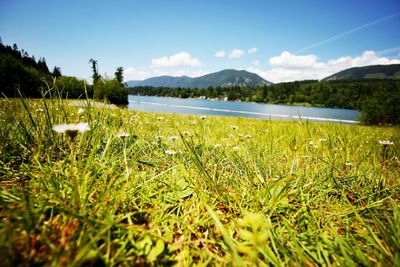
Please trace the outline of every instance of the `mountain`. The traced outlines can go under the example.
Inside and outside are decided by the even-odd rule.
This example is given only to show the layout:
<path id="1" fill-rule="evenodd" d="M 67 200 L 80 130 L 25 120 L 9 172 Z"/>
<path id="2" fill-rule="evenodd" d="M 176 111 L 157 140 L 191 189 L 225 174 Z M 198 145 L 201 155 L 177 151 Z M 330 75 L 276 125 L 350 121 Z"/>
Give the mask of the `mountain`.
<path id="1" fill-rule="evenodd" d="M 200 77 L 192 78 L 185 76 L 178 77 L 168 76 L 164 76 L 154 77 L 141 81 L 130 81 L 126 82 L 129 87 L 142 86 L 165 87 L 178 88 L 176 87 L 189 88 L 199 88 L 216 87 L 239 86 L 244 86 L 253 87 L 272 84 L 272 83 L 262 78 L 258 75 L 244 70 L 239 70 L 227 69 L 217 72 L 208 74 Z"/>
<path id="2" fill-rule="evenodd" d="M 327 77 L 322 80 L 328 81 L 331 80 L 359 79 L 400 79 L 400 64 L 393 64 L 391 65 L 374 65 L 362 67 L 356 67 L 344 70 Z"/>

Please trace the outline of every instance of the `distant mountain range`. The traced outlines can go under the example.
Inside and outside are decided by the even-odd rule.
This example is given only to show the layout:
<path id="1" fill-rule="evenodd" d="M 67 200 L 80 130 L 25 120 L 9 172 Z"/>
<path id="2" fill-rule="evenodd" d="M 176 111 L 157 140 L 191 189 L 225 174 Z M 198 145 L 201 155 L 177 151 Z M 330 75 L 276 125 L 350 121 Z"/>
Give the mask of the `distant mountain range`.
<path id="1" fill-rule="evenodd" d="M 199 77 L 193 78 L 185 76 L 178 77 L 168 76 L 164 76 L 154 77 L 141 81 L 130 81 L 126 82 L 128 87 L 142 86 L 165 87 L 175 88 L 179 87 L 184 88 L 198 88 L 217 87 L 240 86 L 253 87 L 267 85 L 273 84 L 272 83 L 260 77 L 259 75 L 243 70 L 226 69 L 218 72 L 212 73 Z"/>
<path id="2" fill-rule="evenodd" d="M 400 64 L 393 64 L 391 65 L 374 65 L 362 67 L 356 67 L 344 70 L 327 77 L 322 80 L 328 81 L 331 80 L 366 79 L 400 79 Z"/>

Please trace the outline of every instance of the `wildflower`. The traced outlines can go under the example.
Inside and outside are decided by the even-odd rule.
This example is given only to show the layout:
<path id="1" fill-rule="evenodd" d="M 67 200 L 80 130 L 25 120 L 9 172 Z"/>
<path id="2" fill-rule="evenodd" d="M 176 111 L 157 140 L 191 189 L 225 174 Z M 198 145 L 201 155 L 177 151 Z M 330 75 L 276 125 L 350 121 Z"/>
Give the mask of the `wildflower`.
<path id="1" fill-rule="evenodd" d="M 160 135 L 158 135 L 157 138 L 158 139 L 160 140 L 164 138 L 164 136 Z"/>
<path id="2" fill-rule="evenodd" d="M 305 159 L 311 158 L 310 157 L 309 155 L 305 155 L 301 157 Z"/>
<path id="3" fill-rule="evenodd" d="M 393 141 L 385 140 L 379 140 L 378 143 L 384 146 L 393 145 L 394 145 L 394 142 Z"/>
<path id="4" fill-rule="evenodd" d="M 206 119 L 206 115 L 205 117 L 204 115 L 200 117 L 203 121 L 204 120 Z"/>
<path id="5" fill-rule="evenodd" d="M 314 141 L 311 140 L 309 143 L 309 145 L 314 145 Z"/>
<path id="6" fill-rule="evenodd" d="M 253 137 L 251 136 L 253 135 L 247 134 L 246 133 L 245 138 L 249 139 Z"/>
<path id="7" fill-rule="evenodd" d="M 85 112 L 83 108 L 79 108 L 77 112 L 77 114 L 83 114 Z"/>
<path id="8" fill-rule="evenodd" d="M 354 166 L 353 165 L 353 163 L 349 162 L 346 162 L 344 165 L 348 167 Z"/>
<path id="9" fill-rule="evenodd" d="M 169 155 L 173 155 L 172 156 L 177 154 L 177 152 L 173 150 L 165 150 L 165 152 L 164 150 L 165 154 Z"/>
<path id="10" fill-rule="evenodd" d="M 40 113 L 44 112 L 45 111 L 41 108 L 39 108 L 35 110 Z"/>
<path id="11" fill-rule="evenodd" d="M 236 151 L 240 149 L 240 147 L 236 146 L 235 145 L 232 149 Z"/>
<path id="12" fill-rule="evenodd" d="M 54 125 L 52 129 L 57 132 L 60 133 L 64 133 L 72 139 L 76 136 L 78 132 L 83 133 L 90 130 L 88 123 L 79 123 L 77 124 L 62 124 Z"/>
<path id="13" fill-rule="evenodd" d="M 156 118 L 158 119 L 156 120 L 160 121 L 164 119 L 164 118 L 160 116 Z"/>
<path id="14" fill-rule="evenodd" d="M 129 136 L 129 134 L 125 132 L 121 132 L 115 135 L 117 136 L 115 137 L 119 138 L 124 139 Z"/>
<path id="15" fill-rule="evenodd" d="M 214 148 L 218 148 L 223 146 L 220 144 L 216 144 L 215 143 Z"/>
<path id="16" fill-rule="evenodd" d="M 183 131 L 182 133 L 187 136 L 192 136 L 190 132 L 188 131 Z"/>
<path id="17" fill-rule="evenodd" d="M 197 125 L 197 122 L 196 121 L 192 121 L 191 124 L 193 125 Z"/>
<path id="18" fill-rule="evenodd" d="M 325 138 L 320 138 L 319 141 L 322 142 L 326 142 L 328 140 Z"/>
<path id="19" fill-rule="evenodd" d="M 231 125 L 231 127 L 233 130 L 237 130 L 238 128 L 239 127 L 235 125 Z"/>
<path id="20" fill-rule="evenodd" d="M 170 136 L 168 139 L 172 141 L 175 141 L 179 139 L 179 137 L 177 136 Z"/>
<path id="21" fill-rule="evenodd" d="M 228 137 L 230 138 L 234 138 L 236 136 L 233 134 L 229 134 Z"/>

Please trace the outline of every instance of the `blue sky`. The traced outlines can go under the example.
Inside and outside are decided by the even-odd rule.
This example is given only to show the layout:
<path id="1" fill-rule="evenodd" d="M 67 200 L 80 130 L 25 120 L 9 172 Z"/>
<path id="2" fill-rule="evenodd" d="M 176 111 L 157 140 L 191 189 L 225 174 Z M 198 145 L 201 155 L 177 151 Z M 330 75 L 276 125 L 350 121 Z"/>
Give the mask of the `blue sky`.
<path id="1" fill-rule="evenodd" d="M 345 68 L 364 65 L 400 63 L 400 0 L 351 0 L 323 1 L 319 0 L 301 1 L 247 1 L 241 0 L 187 1 L 131 1 L 126 0 L 112 1 L 87 0 L 83 1 L 0 0 L 0 36 L 4 44 L 15 44 L 37 57 L 45 57 L 49 67 L 60 66 L 63 74 L 90 79 L 91 73 L 89 62 L 90 57 L 98 60 L 100 74 L 112 77 L 117 67 L 123 66 L 125 70 L 125 80 L 140 79 L 161 75 L 180 75 L 197 76 L 227 68 L 242 69 L 252 71 L 273 82 L 309 79 L 319 79 Z"/>

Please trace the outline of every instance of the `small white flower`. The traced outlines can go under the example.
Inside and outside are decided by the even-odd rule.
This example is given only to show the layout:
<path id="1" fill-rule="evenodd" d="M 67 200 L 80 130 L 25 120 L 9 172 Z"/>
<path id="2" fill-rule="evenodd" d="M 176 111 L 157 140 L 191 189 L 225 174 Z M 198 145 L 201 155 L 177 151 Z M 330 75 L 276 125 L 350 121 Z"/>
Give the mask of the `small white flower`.
<path id="1" fill-rule="evenodd" d="M 53 130 L 59 133 L 65 133 L 69 131 L 74 132 L 78 132 L 83 133 L 90 130 L 88 123 L 79 123 L 77 124 L 61 124 L 55 125 L 53 126 Z"/>
<path id="2" fill-rule="evenodd" d="M 170 136 L 168 139 L 172 141 L 175 141 L 179 139 L 179 137 L 177 136 Z"/>
<path id="3" fill-rule="evenodd" d="M 158 119 L 156 120 L 160 121 L 164 119 L 164 118 L 160 116 L 156 118 Z"/>
<path id="4" fill-rule="evenodd" d="M 228 137 L 230 138 L 234 138 L 236 136 L 233 134 L 229 134 Z"/>
<path id="5" fill-rule="evenodd" d="M 177 154 L 177 152 L 173 150 L 165 150 L 165 152 L 164 150 L 165 154 L 169 155 L 173 155 L 172 156 Z"/>
<path id="6" fill-rule="evenodd" d="M 117 136 L 115 137 L 123 139 L 129 136 L 129 134 L 125 132 L 121 132 L 115 135 Z"/>
<path id="7" fill-rule="evenodd" d="M 319 141 L 322 142 L 326 142 L 328 140 L 325 138 L 320 138 Z"/>
<path id="8" fill-rule="evenodd" d="M 160 135 L 158 135 L 157 138 L 158 139 L 160 140 L 164 138 L 164 136 Z"/>
<path id="9" fill-rule="evenodd" d="M 232 149 L 236 151 L 237 151 L 241 148 L 237 146 L 236 146 L 235 145 Z"/>
<path id="10" fill-rule="evenodd" d="M 40 113 L 45 111 L 41 108 L 39 108 L 35 110 Z"/>
<path id="11" fill-rule="evenodd" d="M 85 112 L 83 108 L 79 108 L 77 112 L 77 114 L 83 114 Z"/>
<path id="12" fill-rule="evenodd" d="M 378 143 L 384 146 L 393 145 L 394 145 L 394 142 L 393 141 L 385 140 L 379 140 Z"/>
<path id="13" fill-rule="evenodd" d="M 252 138 L 252 135 L 248 134 L 244 136 L 246 137 L 245 138 L 249 139 Z"/>
<path id="14" fill-rule="evenodd" d="M 183 131 L 182 133 L 187 136 L 192 136 L 190 132 L 188 131 Z"/>
<path id="15" fill-rule="evenodd" d="M 301 157 L 307 159 L 311 157 L 307 155 L 303 155 L 305 156 L 303 156 Z"/>
<path id="16" fill-rule="evenodd" d="M 238 137 L 241 138 L 243 137 L 243 134 L 238 134 Z"/>
<path id="17" fill-rule="evenodd" d="M 343 165 L 350 167 L 353 166 L 353 163 L 349 162 L 347 162 Z"/>
<path id="18" fill-rule="evenodd" d="M 314 141 L 311 140 L 309 143 L 310 145 L 314 145 Z"/>
<path id="19" fill-rule="evenodd" d="M 204 115 L 200 117 L 203 121 L 204 120 L 206 119 L 206 115 L 205 117 Z"/>
<path id="20" fill-rule="evenodd" d="M 216 144 L 215 143 L 214 148 L 219 148 L 223 146 L 220 144 Z"/>
<path id="21" fill-rule="evenodd" d="M 231 125 L 231 127 L 233 130 L 237 130 L 238 128 L 239 127 L 235 125 Z"/>
<path id="22" fill-rule="evenodd" d="M 197 122 L 196 121 L 192 121 L 191 124 L 193 125 L 197 125 Z"/>

